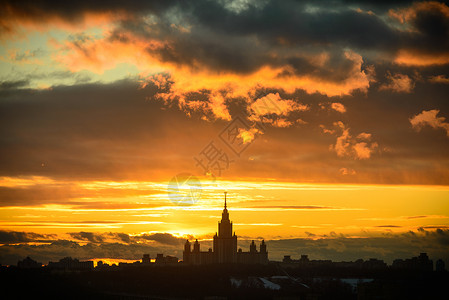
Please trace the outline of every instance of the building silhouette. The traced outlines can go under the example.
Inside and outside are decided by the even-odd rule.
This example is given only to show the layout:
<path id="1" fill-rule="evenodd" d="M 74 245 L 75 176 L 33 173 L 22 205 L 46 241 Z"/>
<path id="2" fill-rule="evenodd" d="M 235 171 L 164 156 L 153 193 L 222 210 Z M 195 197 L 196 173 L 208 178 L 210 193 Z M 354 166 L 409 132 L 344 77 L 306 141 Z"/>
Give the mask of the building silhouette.
<path id="1" fill-rule="evenodd" d="M 445 264 L 443 260 L 442 259 L 439 259 L 436 261 L 435 270 L 439 272 L 445 271 Z"/>
<path id="2" fill-rule="evenodd" d="M 406 270 L 428 271 L 432 271 L 433 269 L 433 261 L 428 258 L 427 253 L 419 253 L 421 254 L 417 257 L 411 257 L 413 258 L 402 260 L 404 259 L 397 259 L 393 261 L 392 267 L 393 269 Z"/>
<path id="3" fill-rule="evenodd" d="M 292 268 L 296 267 L 300 267 L 305 269 L 322 268 L 332 269 L 333 268 L 349 269 L 368 270 L 386 270 L 388 267 L 386 263 L 382 260 L 379 260 L 375 258 L 371 258 L 368 260 L 359 259 L 355 261 L 346 261 L 334 262 L 331 260 L 310 260 L 307 255 L 301 255 L 299 259 L 292 259 L 290 255 L 285 255 L 281 264 L 284 267 Z"/>
<path id="4" fill-rule="evenodd" d="M 151 263 L 151 259 L 149 254 L 143 254 L 142 260 L 142 264 L 145 264 L 146 265 Z"/>
<path id="5" fill-rule="evenodd" d="M 183 259 L 184 263 L 197 265 L 202 264 L 208 264 L 217 263 L 221 264 L 226 263 L 257 264 L 264 264 L 268 263 L 268 254 L 265 242 L 263 240 L 260 245 L 259 251 L 257 251 L 256 244 L 252 241 L 249 252 L 243 252 L 241 248 L 237 250 L 237 237 L 235 233 L 232 229 L 232 223 L 229 217 L 229 213 L 227 209 L 226 196 L 226 191 L 225 193 L 225 202 L 221 220 L 218 224 L 218 230 L 213 238 L 213 249 L 209 248 L 208 251 L 201 251 L 199 243 L 197 239 L 193 244 L 193 249 L 191 248 L 191 244 L 188 239 L 184 246 Z"/>
<path id="6" fill-rule="evenodd" d="M 43 264 L 32 259 L 28 256 L 26 258 L 22 260 L 17 263 L 18 268 L 26 269 L 41 268 Z"/>
<path id="7" fill-rule="evenodd" d="M 166 255 L 168 256 L 164 256 L 163 254 L 157 254 L 156 258 L 155 259 L 155 263 L 158 264 L 174 264 L 178 263 L 179 259 L 177 257 Z"/>
<path id="8" fill-rule="evenodd" d="M 77 270 L 92 270 L 94 267 L 93 261 L 80 261 L 76 258 L 74 259 L 70 257 L 66 257 L 62 259 L 61 259 L 57 262 L 49 262 L 47 267 L 50 269 L 59 270 L 70 270 L 68 271 Z"/>

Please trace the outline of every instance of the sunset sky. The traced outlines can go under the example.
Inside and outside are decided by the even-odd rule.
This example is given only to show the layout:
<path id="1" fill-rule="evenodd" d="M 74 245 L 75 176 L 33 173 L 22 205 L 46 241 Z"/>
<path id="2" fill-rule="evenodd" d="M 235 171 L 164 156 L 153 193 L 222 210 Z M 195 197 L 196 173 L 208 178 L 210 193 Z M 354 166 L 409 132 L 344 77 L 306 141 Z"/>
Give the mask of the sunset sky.
<path id="1" fill-rule="evenodd" d="M 228 191 L 228 207 L 241 248 L 248 252 L 250 240 L 266 239 L 270 260 L 280 260 L 285 255 L 308 254 L 311 259 L 353 260 L 375 257 L 390 263 L 396 258 L 408 258 L 426 251 L 434 261 L 442 257 L 449 266 L 449 7 L 447 2 L 327 0 L 313 1 L 236 0 L 96 1 L 0 1 L 0 264 L 15 264 L 28 255 L 46 264 L 66 256 L 109 261 L 140 259 L 144 253 L 181 256 L 184 240 L 198 238 L 204 251 L 209 247 L 223 208 L 224 191 Z M 181 186 L 181 194 L 194 203 L 178 203 L 173 183 L 185 174 L 198 181 L 192 197 L 189 184 Z"/>

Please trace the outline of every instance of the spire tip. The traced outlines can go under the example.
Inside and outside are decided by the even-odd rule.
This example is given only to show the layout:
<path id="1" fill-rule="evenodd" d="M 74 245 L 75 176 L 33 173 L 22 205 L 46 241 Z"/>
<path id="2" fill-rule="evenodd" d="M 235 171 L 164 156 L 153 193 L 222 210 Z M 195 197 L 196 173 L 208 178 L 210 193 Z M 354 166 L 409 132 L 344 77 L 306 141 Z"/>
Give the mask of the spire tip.
<path id="1" fill-rule="evenodd" d="M 225 203 L 224 207 L 226 210 L 227 206 L 226 199 L 227 192 L 226 191 L 224 192 L 225 198 Z"/>

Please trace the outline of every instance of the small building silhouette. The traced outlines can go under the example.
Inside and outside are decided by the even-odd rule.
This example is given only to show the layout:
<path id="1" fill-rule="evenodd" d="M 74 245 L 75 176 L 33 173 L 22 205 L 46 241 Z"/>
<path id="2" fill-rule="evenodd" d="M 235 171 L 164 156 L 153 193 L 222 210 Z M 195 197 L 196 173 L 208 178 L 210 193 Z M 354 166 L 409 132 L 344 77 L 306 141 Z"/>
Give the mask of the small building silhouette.
<path id="1" fill-rule="evenodd" d="M 392 267 L 393 269 L 404 270 L 430 271 L 433 271 L 433 261 L 428 259 L 427 253 L 419 253 L 421 254 L 417 257 L 411 257 L 413 258 L 402 260 L 404 259 L 397 259 L 393 261 Z"/>
<path id="2" fill-rule="evenodd" d="M 292 259 L 290 255 L 285 255 L 281 264 L 286 267 L 295 267 L 300 266 L 304 268 L 335 268 L 348 269 L 371 270 L 386 270 L 388 267 L 386 263 L 382 260 L 371 258 L 365 261 L 363 259 L 359 259 L 355 261 L 348 261 L 334 262 L 330 260 L 310 260 L 307 255 L 301 255 L 299 259 Z"/>
<path id="3" fill-rule="evenodd" d="M 48 266 L 46 266 L 50 269 L 59 270 L 73 271 L 78 270 L 92 270 L 94 267 L 93 261 L 79 261 L 78 259 L 74 259 L 70 257 L 66 257 L 56 262 L 49 262 Z"/>
<path id="4" fill-rule="evenodd" d="M 155 263 L 158 264 L 174 264 L 178 263 L 179 260 L 178 257 L 170 256 L 165 256 L 162 254 L 157 254 L 156 256 Z"/>
<path id="5" fill-rule="evenodd" d="M 36 261 L 32 259 L 28 256 L 26 258 L 22 260 L 17 263 L 18 268 L 27 269 L 36 268 L 40 268 L 42 267 L 42 263 Z"/>
<path id="6" fill-rule="evenodd" d="M 445 271 L 445 264 L 443 260 L 442 259 L 438 259 L 436 262 L 435 266 L 435 270 L 439 272 Z"/>
<path id="7" fill-rule="evenodd" d="M 142 264 L 146 264 L 144 265 L 150 264 L 151 261 L 150 256 L 149 254 L 144 254 L 142 258 Z"/>

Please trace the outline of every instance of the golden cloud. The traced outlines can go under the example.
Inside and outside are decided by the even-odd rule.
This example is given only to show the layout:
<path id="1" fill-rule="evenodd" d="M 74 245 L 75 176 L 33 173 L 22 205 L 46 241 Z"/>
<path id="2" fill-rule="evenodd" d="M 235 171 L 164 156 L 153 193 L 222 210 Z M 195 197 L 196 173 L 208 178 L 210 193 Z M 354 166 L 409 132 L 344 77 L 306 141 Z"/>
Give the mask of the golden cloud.
<path id="1" fill-rule="evenodd" d="M 331 108 L 336 111 L 341 113 L 345 113 L 346 111 L 346 107 L 341 103 L 336 102 L 331 104 Z"/>
<path id="2" fill-rule="evenodd" d="M 230 115 L 225 103 L 226 99 L 237 98 L 244 98 L 250 105 L 255 97 L 255 91 L 262 88 L 280 90 L 290 94 L 299 89 L 304 90 L 308 93 L 319 93 L 329 96 L 339 96 L 348 95 L 357 90 L 366 92 L 372 79 L 362 68 L 363 58 L 358 54 L 350 50 L 344 51 L 344 58 L 351 62 L 352 66 L 345 78 L 337 82 L 311 74 L 295 74 L 289 65 L 277 66 L 264 65 L 250 73 L 241 74 L 230 71 L 214 70 L 206 66 L 198 64 L 193 66 L 181 65 L 166 61 L 154 52 L 170 46 L 167 41 L 151 38 L 142 38 L 130 33 L 121 33 L 119 38 L 113 38 L 111 33 L 105 30 L 103 38 L 96 38 L 92 36 L 84 36 L 74 41 L 67 41 L 60 43 L 54 40 L 50 41 L 57 53 L 53 58 L 73 72 L 87 70 L 100 74 L 115 67 L 121 63 L 127 63 L 137 66 L 141 71 L 141 87 L 145 86 L 150 82 L 159 86 L 170 87 L 158 94 L 159 99 L 167 103 L 176 101 L 180 108 L 188 112 L 196 109 L 206 111 L 215 118 L 219 119 L 230 120 Z M 307 108 L 290 100 L 281 100 L 278 94 L 271 94 L 266 96 L 280 108 L 280 115 L 295 110 L 304 110 Z M 200 91 L 206 91 L 208 100 L 203 104 L 186 99 L 188 95 Z M 254 110 L 262 100 L 258 99 L 252 107 Z M 313 54 L 310 58 L 312 64 L 316 64 Z M 167 84 L 167 76 L 160 76 L 167 73 L 171 83 Z M 285 126 L 286 122 L 280 122 L 281 126 Z"/>
<path id="3" fill-rule="evenodd" d="M 436 129 L 440 128 L 445 130 L 448 137 L 449 137 L 449 123 L 445 122 L 446 118 L 437 116 L 440 111 L 435 109 L 433 110 L 425 111 L 425 110 L 409 119 L 410 122 L 413 128 L 419 131 L 424 127 L 429 126 L 435 129 Z"/>
<path id="4" fill-rule="evenodd" d="M 374 151 L 378 148 L 378 144 L 375 142 L 371 142 L 371 134 L 363 132 L 358 135 L 354 138 L 350 133 L 350 128 L 347 128 L 343 122 L 339 121 L 334 123 L 334 127 L 341 130 L 341 135 L 337 137 L 335 145 L 331 145 L 330 149 L 336 152 L 339 157 L 350 157 L 361 160 L 369 159 Z M 326 129 L 322 127 L 323 130 Z"/>

